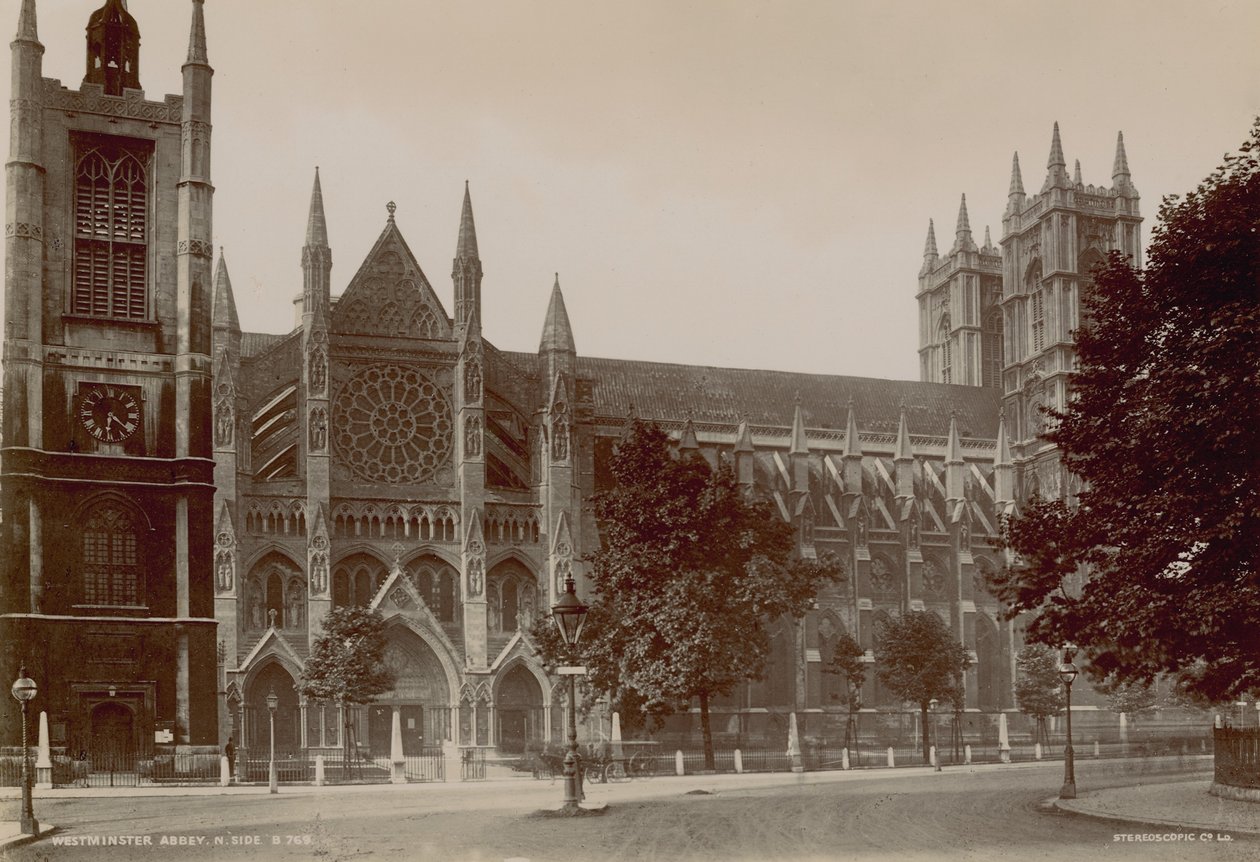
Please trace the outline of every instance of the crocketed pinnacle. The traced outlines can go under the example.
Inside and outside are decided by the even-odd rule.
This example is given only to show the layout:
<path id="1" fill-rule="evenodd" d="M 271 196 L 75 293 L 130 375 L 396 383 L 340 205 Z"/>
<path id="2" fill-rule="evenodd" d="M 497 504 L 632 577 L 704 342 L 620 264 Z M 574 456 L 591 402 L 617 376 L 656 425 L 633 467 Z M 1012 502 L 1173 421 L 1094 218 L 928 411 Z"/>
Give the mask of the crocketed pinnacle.
<path id="1" fill-rule="evenodd" d="M 997 448 L 994 461 L 994 465 L 1000 467 L 1010 466 L 1012 463 L 1010 449 L 1006 431 L 1005 420 L 1005 410 L 1001 410 L 999 417 L 999 423 L 997 435 Z"/>
<path id="2" fill-rule="evenodd" d="M 932 219 L 929 219 L 929 228 L 927 233 L 927 237 L 925 242 L 924 253 L 925 258 L 935 257 L 939 257 L 934 228 L 934 223 Z"/>
<path id="3" fill-rule="evenodd" d="M 552 351 L 576 352 L 573 336 L 557 274 L 555 279 L 545 319 L 539 352 Z"/>
<path id="4" fill-rule="evenodd" d="M 1055 167 L 1066 168 L 1066 162 L 1063 154 L 1058 123 L 1055 121 L 1053 128 L 1051 149 L 1049 154 L 1047 168 L 1053 171 Z"/>
<path id="5" fill-rule="evenodd" d="M 1112 178 L 1116 185 L 1128 185 L 1131 179 L 1123 137 L 1123 131 L 1118 133 L 1115 157 Z"/>
<path id="6" fill-rule="evenodd" d="M 1013 156 L 1012 169 L 1009 188 L 1008 197 L 1013 197 L 1018 196 L 1022 198 L 1025 194 L 1019 161 L 1018 152 L 1016 151 Z"/>
<path id="7" fill-rule="evenodd" d="M 911 445 L 905 406 L 903 402 L 900 411 L 898 431 L 894 460 L 897 461 L 913 461 L 913 454 Z"/>
<path id="8" fill-rule="evenodd" d="M 479 257 L 475 226 L 468 182 L 466 179 L 459 234 L 457 243 L 456 258 L 471 258 L 475 259 Z"/>
<path id="9" fill-rule="evenodd" d="M 984 243 L 983 248 L 987 250 L 992 250 L 993 246 L 991 240 L 990 228 L 987 224 L 985 228 L 985 232 Z"/>
<path id="10" fill-rule="evenodd" d="M 962 249 L 975 250 L 975 245 L 970 226 L 965 194 L 961 198 L 957 221 L 955 249 Z"/>
<path id="11" fill-rule="evenodd" d="M 861 457 L 862 451 L 857 426 L 853 401 L 851 396 L 847 403 L 847 413 L 845 441 L 842 451 L 842 457 Z"/>
<path id="12" fill-rule="evenodd" d="M 28 41 L 38 43 L 36 7 L 35 0 L 22 0 L 16 37 L 16 41 Z"/>
<path id="13" fill-rule="evenodd" d="M 320 179 L 319 168 L 316 166 L 313 188 L 311 198 L 305 244 L 307 247 L 320 248 L 328 248 L 328 237 Z"/>
<path id="14" fill-rule="evenodd" d="M 216 268 L 212 318 L 212 324 L 214 329 L 225 329 L 236 332 L 240 332 L 240 327 L 233 292 L 223 249 L 220 249 L 220 257 Z"/>
<path id="15" fill-rule="evenodd" d="M 204 0 L 192 0 L 193 4 L 192 20 L 188 52 L 186 63 L 191 64 L 208 64 L 208 59 L 204 15 Z"/>
<path id="16" fill-rule="evenodd" d="M 805 431 L 802 409 L 798 399 L 794 411 L 789 454 L 807 454 L 809 449 Z"/>
<path id="17" fill-rule="evenodd" d="M 963 463 L 963 459 L 957 423 L 957 412 L 951 410 L 947 449 L 946 463 Z"/>
<path id="18" fill-rule="evenodd" d="M 1083 184 L 1081 169 L 1080 160 L 1076 158 L 1075 163 L 1073 180 L 1075 184 L 1079 186 Z"/>

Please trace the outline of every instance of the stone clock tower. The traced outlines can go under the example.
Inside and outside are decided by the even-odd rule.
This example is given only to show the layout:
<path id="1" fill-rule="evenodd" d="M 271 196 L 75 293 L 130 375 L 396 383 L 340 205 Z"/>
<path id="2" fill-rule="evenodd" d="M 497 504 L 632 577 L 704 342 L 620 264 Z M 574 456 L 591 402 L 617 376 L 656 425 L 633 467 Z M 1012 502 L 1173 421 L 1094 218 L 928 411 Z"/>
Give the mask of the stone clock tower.
<path id="1" fill-rule="evenodd" d="M 23 0 L 12 52 L 11 135 L 7 179 L 3 436 L 0 466 L 0 576 L 0 638 L 5 673 L 12 677 L 22 662 L 40 687 L 34 709 L 48 713 L 53 748 L 147 754 L 158 748 L 216 745 L 216 644 L 212 581 L 213 467 L 211 444 L 211 70 L 207 57 L 202 0 L 194 0 L 182 94 L 147 100 L 140 81 L 140 29 L 121 0 L 108 0 L 87 21 L 86 74 L 77 91 L 43 76 L 35 0 Z M 4 744 L 14 744 L 14 728 L 5 726 Z"/>

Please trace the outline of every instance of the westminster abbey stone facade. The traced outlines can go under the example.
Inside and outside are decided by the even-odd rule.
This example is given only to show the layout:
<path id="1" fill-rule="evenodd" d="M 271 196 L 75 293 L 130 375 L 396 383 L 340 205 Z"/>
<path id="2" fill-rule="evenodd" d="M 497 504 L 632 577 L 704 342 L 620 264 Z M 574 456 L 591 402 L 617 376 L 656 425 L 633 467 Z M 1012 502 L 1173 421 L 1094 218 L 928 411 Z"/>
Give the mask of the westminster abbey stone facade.
<path id="1" fill-rule="evenodd" d="M 297 326 L 282 336 L 241 331 L 227 261 L 211 262 L 210 89 L 201 0 L 195 0 L 184 93 L 152 103 L 139 88 L 138 30 L 119 0 L 108 0 L 89 26 L 89 73 L 78 92 L 42 76 L 34 0 L 24 0 L 16 42 L 8 187 L 3 469 L 3 650 L 11 678 L 23 659 L 38 673 L 56 744 L 79 745 L 109 733 L 144 747 L 168 730 L 175 745 L 262 743 L 269 692 L 278 695 L 277 744 L 281 750 L 338 748 L 342 723 L 331 707 L 302 701 L 294 686 L 329 608 L 363 604 L 385 616 L 394 689 L 355 717 L 359 743 L 386 752 L 396 712 L 409 750 L 423 745 L 510 750 L 562 735 L 561 686 L 535 658 L 527 628 L 558 596 L 571 573 L 584 591 L 583 556 L 599 543 L 588 500 L 611 481 L 607 464 L 631 417 L 654 421 L 711 463 L 730 462 L 739 481 L 795 528 L 801 554 L 836 553 L 848 579 L 822 593 L 805 620 L 776 622 L 768 672 L 716 706 L 715 730 L 735 731 L 750 714 L 842 714 L 840 680 L 820 670 L 837 636 L 848 631 L 869 651 L 880 618 L 918 608 L 940 613 L 975 657 L 965 682 L 969 710 L 1013 710 L 1014 656 L 1021 634 L 984 587 L 984 572 L 1001 564 L 991 545 L 1000 518 L 1032 494 L 1072 495 L 1054 452 L 1039 441 L 1043 406 L 1063 405 L 1078 305 L 1091 265 L 1114 248 L 1140 259 L 1138 201 L 1120 139 L 1110 188 L 1069 178 L 1056 125 L 1042 191 L 1027 196 L 1016 157 L 999 246 L 974 242 L 964 198 L 952 248 L 940 255 L 931 225 L 918 285 L 921 382 L 676 365 L 580 353 L 558 278 L 538 319 L 537 352 L 500 351 L 482 336 L 483 312 L 502 285 L 484 284 L 470 189 L 451 190 L 451 307 L 443 305 L 445 262 L 416 260 L 404 235 L 406 203 L 348 217 L 381 219 L 379 238 L 364 258 L 336 271 L 316 172 L 298 272 Z M 865 710 L 896 707 L 871 674 L 861 697 Z"/>

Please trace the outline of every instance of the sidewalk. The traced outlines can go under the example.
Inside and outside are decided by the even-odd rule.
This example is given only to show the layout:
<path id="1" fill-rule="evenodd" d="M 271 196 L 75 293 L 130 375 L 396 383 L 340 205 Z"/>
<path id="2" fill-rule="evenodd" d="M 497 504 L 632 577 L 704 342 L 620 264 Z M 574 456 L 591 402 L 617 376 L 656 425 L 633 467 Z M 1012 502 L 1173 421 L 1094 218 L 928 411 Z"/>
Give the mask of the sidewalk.
<path id="1" fill-rule="evenodd" d="M 1052 799 L 1054 808 L 1070 813 L 1131 824 L 1159 827 L 1181 832 L 1260 835 L 1260 803 L 1223 799 L 1209 794 L 1211 779 L 1196 778 L 1190 780 L 1087 791 L 1074 800 Z"/>

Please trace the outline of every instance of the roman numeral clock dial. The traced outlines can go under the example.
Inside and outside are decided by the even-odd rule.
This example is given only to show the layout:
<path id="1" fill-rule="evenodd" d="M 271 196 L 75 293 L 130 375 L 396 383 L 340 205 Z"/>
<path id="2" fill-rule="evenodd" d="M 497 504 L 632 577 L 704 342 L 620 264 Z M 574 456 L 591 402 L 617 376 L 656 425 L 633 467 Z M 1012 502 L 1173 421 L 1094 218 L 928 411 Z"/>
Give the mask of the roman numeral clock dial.
<path id="1" fill-rule="evenodd" d="M 132 436 L 140 427 L 140 405 L 136 397 L 129 391 L 113 386 L 96 386 L 80 395 L 77 411 L 78 421 L 90 436 L 99 441 L 107 443 L 119 443 Z"/>

